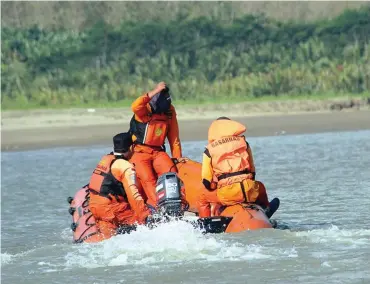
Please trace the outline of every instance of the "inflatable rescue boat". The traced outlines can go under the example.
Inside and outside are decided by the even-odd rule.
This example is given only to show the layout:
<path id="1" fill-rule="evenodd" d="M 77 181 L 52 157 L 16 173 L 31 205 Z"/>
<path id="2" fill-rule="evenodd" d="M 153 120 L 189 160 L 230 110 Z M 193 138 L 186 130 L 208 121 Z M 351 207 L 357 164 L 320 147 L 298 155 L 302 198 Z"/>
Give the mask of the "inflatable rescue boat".
<path id="1" fill-rule="evenodd" d="M 213 223 L 218 223 L 222 224 L 222 232 L 231 233 L 239 232 L 247 230 L 251 230 L 276 227 L 276 223 L 269 220 L 262 207 L 254 204 L 236 204 L 238 205 L 228 206 L 221 211 L 221 213 L 216 216 L 209 218 L 204 218 L 200 219 L 200 224 L 206 226 Z M 192 212 L 197 213 L 197 201 L 199 197 L 199 193 L 206 189 L 201 180 L 201 163 L 186 158 L 176 163 L 179 177 L 184 183 L 186 195 L 186 199 L 189 204 L 189 211 Z M 279 204 L 274 204 L 274 211 L 276 211 Z M 209 228 L 210 231 L 218 229 L 215 228 Z"/>
<path id="2" fill-rule="evenodd" d="M 248 230 L 265 229 L 270 229 L 276 227 L 276 223 L 270 221 L 263 208 L 254 204 L 239 204 L 231 206 L 223 207 L 220 213 L 208 218 L 198 218 L 197 203 L 199 193 L 205 189 L 201 181 L 201 163 L 185 158 L 176 163 L 179 174 L 169 173 L 164 176 L 159 177 L 157 184 L 161 182 L 164 190 L 163 201 L 157 203 L 162 211 L 160 212 L 174 216 L 175 215 L 185 221 L 192 223 L 194 227 L 202 229 L 206 233 L 234 233 Z M 99 233 L 99 229 L 94 217 L 89 209 L 89 195 L 88 184 L 77 191 L 74 197 L 68 197 L 67 201 L 70 203 L 69 212 L 72 216 L 72 221 L 71 228 L 73 232 L 73 240 L 76 244 L 84 242 L 89 243 L 98 242 L 120 233 L 129 233 L 137 228 L 134 226 L 130 226 L 118 228 L 116 232 L 110 236 L 104 236 Z M 180 181 L 184 186 L 186 195 L 186 199 L 189 204 L 188 212 L 175 213 L 181 210 L 180 207 Z M 177 194 L 173 195 L 173 190 L 166 192 L 166 186 L 167 182 L 174 184 L 175 180 L 170 181 L 167 179 L 178 179 Z M 280 204 L 277 204 L 275 211 Z M 138 189 L 142 192 L 141 188 Z"/>

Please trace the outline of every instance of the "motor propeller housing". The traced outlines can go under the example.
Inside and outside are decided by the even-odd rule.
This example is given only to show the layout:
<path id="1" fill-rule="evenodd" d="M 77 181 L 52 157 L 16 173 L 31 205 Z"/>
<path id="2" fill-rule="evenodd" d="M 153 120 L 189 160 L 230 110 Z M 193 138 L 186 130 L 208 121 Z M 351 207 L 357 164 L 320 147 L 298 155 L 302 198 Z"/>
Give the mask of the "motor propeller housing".
<path id="1" fill-rule="evenodd" d="M 156 189 L 157 203 L 159 209 L 159 213 L 165 215 L 178 217 L 179 216 L 183 216 L 184 213 L 182 208 L 181 191 L 182 183 L 176 173 L 170 172 L 169 173 L 165 173 L 160 176 L 157 181 Z"/>

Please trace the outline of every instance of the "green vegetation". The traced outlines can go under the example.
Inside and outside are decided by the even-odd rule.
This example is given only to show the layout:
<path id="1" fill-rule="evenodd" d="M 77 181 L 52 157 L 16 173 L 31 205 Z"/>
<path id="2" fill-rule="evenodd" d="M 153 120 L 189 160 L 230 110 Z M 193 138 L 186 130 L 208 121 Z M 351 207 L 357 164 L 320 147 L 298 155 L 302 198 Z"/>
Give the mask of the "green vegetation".
<path id="1" fill-rule="evenodd" d="M 182 107 L 195 107 L 199 106 L 206 107 L 213 107 L 217 108 L 217 105 L 229 104 L 234 105 L 238 105 L 242 103 L 256 103 L 269 102 L 300 101 L 307 102 L 307 100 L 314 101 L 332 100 L 347 101 L 351 99 L 358 100 L 366 98 L 370 98 L 370 92 L 367 92 L 359 94 L 346 94 L 342 93 L 338 95 L 335 93 L 303 95 L 305 94 L 297 95 L 289 95 L 283 94 L 276 96 L 248 97 L 247 101 L 244 97 L 234 98 L 231 100 L 227 97 L 215 100 L 202 101 L 201 103 L 198 99 L 176 100 L 174 103 L 177 108 Z M 51 104 L 46 107 L 41 106 L 35 102 L 31 103 L 24 103 L 20 104 L 15 101 L 10 103 L 7 106 L 6 110 L 29 110 L 45 108 L 50 109 L 65 109 L 72 108 L 76 109 L 97 108 L 129 108 L 133 101 L 131 98 L 118 101 L 105 101 L 99 102 L 93 101 L 86 103 L 76 103 L 72 105 L 68 103 L 60 104 Z"/>
<path id="2" fill-rule="evenodd" d="M 25 28 L 20 25 L 15 27 L 8 24 L 2 27 L 2 95 L 1 102 L 4 109 L 12 108 L 95 105 L 126 104 L 140 94 L 152 88 L 156 82 L 163 80 L 169 82 L 174 98 L 179 101 L 192 102 L 247 100 L 253 98 L 286 96 L 316 96 L 322 94 L 355 94 L 370 93 L 370 6 L 365 6 L 358 10 L 348 10 L 333 19 L 307 22 L 280 21 L 260 15 L 246 15 L 229 21 L 215 17 L 190 17 L 180 14 L 174 19 L 143 21 L 126 20 L 119 25 L 113 25 L 102 18 L 83 29 L 60 29 L 53 26 L 42 29 L 36 26 Z"/>

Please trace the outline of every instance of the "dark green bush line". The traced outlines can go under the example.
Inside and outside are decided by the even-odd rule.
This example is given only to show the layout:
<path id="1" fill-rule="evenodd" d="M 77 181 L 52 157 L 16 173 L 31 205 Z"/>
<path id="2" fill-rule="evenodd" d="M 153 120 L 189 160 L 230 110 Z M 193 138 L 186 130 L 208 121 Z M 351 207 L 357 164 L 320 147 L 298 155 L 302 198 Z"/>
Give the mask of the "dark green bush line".
<path id="1" fill-rule="evenodd" d="M 29 103 L 45 106 L 55 104 L 77 104 L 104 101 L 117 101 L 135 97 L 155 84 L 159 79 L 170 82 L 174 97 L 185 99 L 207 100 L 224 97 L 254 97 L 284 94 L 313 94 L 333 92 L 359 93 L 370 90 L 370 7 L 354 11 L 348 11 L 331 20 L 308 23 L 280 22 L 261 16 L 249 15 L 233 21 L 230 25 L 204 18 L 182 21 L 143 23 L 124 22 L 117 28 L 100 21 L 84 32 L 62 31 L 47 31 L 34 27 L 25 30 L 2 28 L 2 108 Z"/>

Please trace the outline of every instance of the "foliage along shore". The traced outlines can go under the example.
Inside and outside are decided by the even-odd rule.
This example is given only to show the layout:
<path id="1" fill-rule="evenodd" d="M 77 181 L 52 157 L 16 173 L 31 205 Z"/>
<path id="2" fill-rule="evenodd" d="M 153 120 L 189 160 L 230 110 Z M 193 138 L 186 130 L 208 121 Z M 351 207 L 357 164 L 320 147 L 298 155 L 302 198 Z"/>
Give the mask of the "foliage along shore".
<path id="1" fill-rule="evenodd" d="M 305 23 L 295 22 L 283 22 L 260 15 L 249 15 L 236 19 L 231 23 L 203 17 L 192 19 L 177 19 L 172 21 L 124 22 L 120 25 L 111 25 L 103 20 L 82 31 L 68 30 L 46 30 L 36 26 L 28 28 L 2 27 L 2 94 L 1 101 L 3 109 L 30 107 L 40 107 L 111 104 L 130 101 L 162 80 L 169 82 L 174 99 L 187 102 L 247 101 L 252 98 L 288 96 L 317 96 L 321 94 L 352 95 L 368 93 L 370 89 L 370 6 L 356 10 L 348 10 L 333 19 Z"/>

